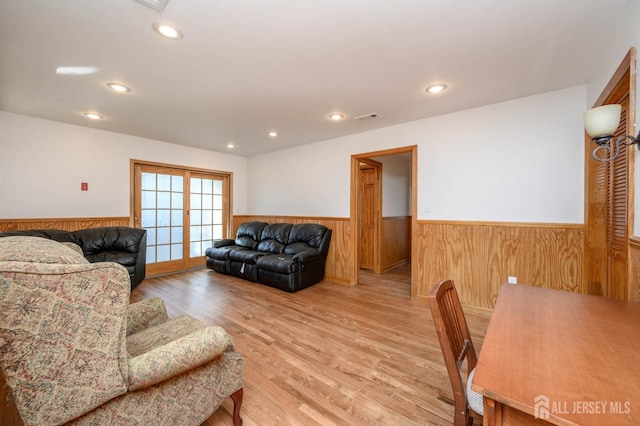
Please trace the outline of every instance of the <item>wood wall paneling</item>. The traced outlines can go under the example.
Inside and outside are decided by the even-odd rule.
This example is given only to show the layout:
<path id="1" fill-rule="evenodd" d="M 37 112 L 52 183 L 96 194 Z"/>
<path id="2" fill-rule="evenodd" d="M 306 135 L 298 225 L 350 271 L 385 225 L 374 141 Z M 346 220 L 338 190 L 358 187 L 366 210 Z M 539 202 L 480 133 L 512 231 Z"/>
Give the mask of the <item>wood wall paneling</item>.
<path id="1" fill-rule="evenodd" d="M 629 269 L 630 273 L 628 275 L 629 279 L 628 288 L 629 292 L 627 300 L 636 302 L 640 302 L 640 237 L 636 236 L 637 237 L 631 237 L 629 241 Z"/>
<path id="2" fill-rule="evenodd" d="M 400 216 L 398 217 L 383 217 L 382 221 L 381 256 L 381 263 L 382 271 L 386 271 L 404 263 L 410 262 L 411 256 L 411 216 Z"/>
<path id="3" fill-rule="evenodd" d="M 413 233 L 417 236 L 416 249 L 412 255 L 415 270 L 413 297 L 420 299 L 425 298 L 433 285 L 443 279 L 452 278 L 456 284 L 463 304 L 481 309 L 493 309 L 500 285 L 507 281 L 507 276 L 517 276 L 518 283 L 580 293 L 583 277 L 584 225 L 450 222 L 419 221 Z"/>
<path id="4" fill-rule="evenodd" d="M 0 219 L 0 232 L 14 231 L 19 230 L 48 229 L 58 229 L 68 231 L 72 231 L 91 228 L 113 226 L 131 226 L 131 221 L 129 217 L 94 217 L 90 218 L 41 218 L 19 219 Z"/>
<path id="5" fill-rule="evenodd" d="M 516 276 L 519 283 L 576 292 L 580 292 L 583 279 L 584 230 L 582 225 L 431 221 L 417 221 L 416 229 L 411 230 L 411 217 L 400 217 L 383 219 L 383 262 L 385 269 L 404 262 L 402 252 L 413 265 L 413 298 L 424 299 L 433 285 L 440 280 L 450 278 L 456 282 L 462 303 L 478 312 L 484 312 L 493 308 L 499 287 L 510 276 Z M 326 280 L 346 285 L 351 282 L 350 270 L 354 261 L 351 257 L 351 230 L 349 218 L 235 215 L 233 219 L 233 236 L 241 223 L 253 220 L 275 223 L 319 223 L 333 230 L 326 268 Z M 50 229 L 74 230 L 106 226 L 130 226 L 130 218 L 126 217 L 90 218 L 0 219 L 0 232 L 15 230 Z M 630 249 L 631 270 L 629 287 L 631 300 L 640 301 L 640 238 L 631 240 Z M 415 238 L 414 252 L 410 250 L 412 234 Z"/>

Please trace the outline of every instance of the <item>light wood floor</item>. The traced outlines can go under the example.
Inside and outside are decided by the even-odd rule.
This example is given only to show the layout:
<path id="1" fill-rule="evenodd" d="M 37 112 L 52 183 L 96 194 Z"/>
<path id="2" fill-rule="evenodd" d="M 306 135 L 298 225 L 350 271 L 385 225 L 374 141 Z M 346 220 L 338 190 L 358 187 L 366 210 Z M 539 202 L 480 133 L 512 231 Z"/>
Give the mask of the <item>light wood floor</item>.
<path id="1" fill-rule="evenodd" d="M 409 266 L 405 265 L 383 275 L 362 272 L 359 286 L 351 287 L 322 282 L 293 294 L 203 269 L 177 274 L 147 279 L 132 292 L 131 302 L 154 296 L 163 298 L 170 316 L 187 314 L 209 323 L 222 326 L 233 337 L 237 351 L 244 356 L 244 401 L 241 412 L 245 425 L 450 425 L 453 419 L 452 392 L 427 303 L 410 299 Z M 467 319 L 476 347 L 480 348 L 489 321 L 487 317 L 467 313 Z M 232 402 L 228 398 L 205 425 L 231 425 Z"/>

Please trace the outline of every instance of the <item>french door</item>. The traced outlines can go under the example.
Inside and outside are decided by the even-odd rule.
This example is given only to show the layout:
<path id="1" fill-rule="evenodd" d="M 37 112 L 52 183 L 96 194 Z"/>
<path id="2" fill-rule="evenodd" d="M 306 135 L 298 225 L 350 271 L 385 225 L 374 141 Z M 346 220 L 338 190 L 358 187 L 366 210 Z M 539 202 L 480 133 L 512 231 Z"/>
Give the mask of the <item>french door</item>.
<path id="1" fill-rule="evenodd" d="M 230 174 L 187 169 L 175 166 L 168 166 L 133 162 L 134 178 L 134 226 L 147 229 L 147 249 L 146 258 L 148 275 L 153 275 L 184 270 L 205 265 L 205 250 L 212 245 L 213 239 L 226 238 L 230 221 L 230 191 L 229 186 Z"/>

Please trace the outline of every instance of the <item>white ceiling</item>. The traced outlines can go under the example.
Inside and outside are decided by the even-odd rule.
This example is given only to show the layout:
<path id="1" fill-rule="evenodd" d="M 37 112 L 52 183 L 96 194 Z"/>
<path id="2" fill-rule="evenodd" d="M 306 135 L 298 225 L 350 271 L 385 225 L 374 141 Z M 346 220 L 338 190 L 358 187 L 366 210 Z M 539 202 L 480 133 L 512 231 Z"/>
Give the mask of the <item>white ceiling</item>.
<path id="1" fill-rule="evenodd" d="M 162 14 L 133 0 L 0 0 L 0 110 L 201 148 L 249 156 L 492 103 L 583 84 L 589 80 L 591 65 L 606 44 L 607 30 L 623 12 L 629 0 L 181 0 L 170 0 Z M 152 31 L 151 24 L 158 19 L 176 23 L 185 34 L 181 41 L 165 40 Z M 96 74 L 81 76 L 55 75 L 57 66 L 97 66 Z M 450 88 L 440 95 L 426 95 L 424 88 L 434 82 L 446 82 Z M 133 88 L 127 95 L 110 92 L 104 83 L 118 81 Z M 106 116 L 101 122 L 89 121 L 80 113 L 93 110 Z M 347 115 L 341 123 L 328 121 L 327 114 L 337 111 Z M 354 117 L 374 112 L 381 114 L 379 118 L 357 121 Z M 280 134 L 274 140 L 266 134 L 273 129 Z M 237 145 L 233 152 L 226 148 L 228 141 Z"/>

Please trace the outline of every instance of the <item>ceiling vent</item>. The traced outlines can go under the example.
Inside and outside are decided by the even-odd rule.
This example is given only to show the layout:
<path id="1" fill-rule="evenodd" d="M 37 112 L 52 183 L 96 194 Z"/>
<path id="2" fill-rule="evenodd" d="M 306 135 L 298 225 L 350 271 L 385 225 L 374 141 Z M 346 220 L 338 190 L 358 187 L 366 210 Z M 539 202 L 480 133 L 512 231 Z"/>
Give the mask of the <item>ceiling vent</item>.
<path id="1" fill-rule="evenodd" d="M 355 120 L 362 120 L 374 118 L 377 118 L 381 115 L 377 113 L 370 113 L 361 116 L 355 117 Z"/>
<path id="2" fill-rule="evenodd" d="M 135 0 L 140 3 L 145 5 L 159 12 L 162 12 L 165 7 L 169 1 L 170 0 Z"/>

